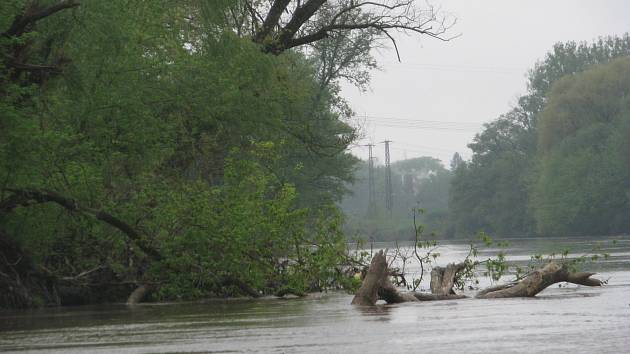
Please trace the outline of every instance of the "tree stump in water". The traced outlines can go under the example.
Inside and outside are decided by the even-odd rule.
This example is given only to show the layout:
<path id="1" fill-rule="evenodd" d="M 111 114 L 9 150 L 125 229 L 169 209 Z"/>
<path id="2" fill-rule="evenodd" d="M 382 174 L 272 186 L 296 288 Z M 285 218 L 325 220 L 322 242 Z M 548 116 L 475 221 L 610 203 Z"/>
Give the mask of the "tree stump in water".
<path id="1" fill-rule="evenodd" d="M 379 293 L 379 289 L 384 280 L 387 279 L 388 273 L 386 257 L 381 249 L 373 258 L 367 273 L 360 288 L 351 303 L 355 305 L 374 305 L 378 299 Z"/>
<path id="2" fill-rule="evenodd" d="M 431 293 L 437 295 L 455 295 L 453 288 L 458 271 L 459 272 L 465 268 L 465 263 L 456 263 L 458 264 L 452 263 L 449 264 L 445 267 L 434 267 L 431 272 L 431 280 L 430 285 Z"/>
<path id="3" fill-rule="evenodd" d="M 454 264 L 450 264 L 445 268 L 436 267 L 431 274 L 431 294 L 412 292 L 399 292 L 389 279 L 389 272 L 386 257 L 383 251 L 379 251 L 373 258 L 368 271 L 365 277 L 361 287 L 353 299 L 351 304 L 371 306 L 375 304 L 377 300 L 381 299 L 389 303 L 394 303 L 424 301 L 455 299 L 466 298 L 462 295 L 456 295 L 452 289 L 458 272 L 464 269 L 464 263 Z"/>

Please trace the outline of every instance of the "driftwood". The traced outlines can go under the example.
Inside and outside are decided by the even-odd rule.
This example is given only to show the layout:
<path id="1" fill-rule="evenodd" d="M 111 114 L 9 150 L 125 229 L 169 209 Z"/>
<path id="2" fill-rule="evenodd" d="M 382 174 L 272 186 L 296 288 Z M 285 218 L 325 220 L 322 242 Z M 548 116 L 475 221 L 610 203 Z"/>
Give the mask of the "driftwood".
<path id="1" fill-rule="evenodd" d="M 351 303 L 355 305 L 374 305 L 379 298 L 379 288 L 381 288 L 383 282 L 388 279 L 388 270 L 386 258 L 383 251 L 379 251 L 373 258 L 360 288 Z"/>
<path id="2" fill-rule="evenodd" d="M 583 272 L 571 273 L 567 266 L 555 262 L 551 262 L 542 268 L 531 273 L 519 282 L 515 282 L 486 289 L 479 292 L 476 297 L 479 298 L 498 298 L 521 297 L 533 297 L 549 286 L 561 282 L 566 282 L 588 286 L 601 286 L 604 282 L 595 278 L 590 277 L 596 273 Z"/>
<path id="3" fill-rule="evenodd" d="M 412 301 L 419 301 L 408 293 L 403 293 L 399 292 L 389 279 L 389 271 L 385 254 L 381 249 L 373 258 L 362 285 L 353 299 L 351 304 L 369 306 L 374 305 L 379 299 L 383 299 L 388 303 L 398 303 Z"/>
<path id="4" fill-rule="evenodd" d="M 424 301 L 459 299 L 464 298 L 467 296 L 455 294 L 453 288 L 458 271 L 464 270 L 464 263 L 454 264 L 449 264 L 446 268 L 436 267 L 431 274 L 431 287 L 432 293 L 406 292 L 399 292 L 389 279 L 389 273 L 386 257 L 383 251 L 379 251 L 373 258 L 368 271 L 365 277 L 361 287 L 353 299 L 351 304 L 372 306 L 380 299 L 384 300 L 388 303 L 394 303 Z"/>
<path id="5" fill-rule="evenodd" d="M 361 287 L 353 299 L 351 304 L 372 306 L 380 299 L 390 304 L 394 303 L 424 301 L 461 299 L 467 297 L 463 295 L 457 295 L 453 289 L 455 281 L 459 272 L 465 269 L 465 263 L 452 263 L 444 267 L 435 267 L 431 273 L 431 293 L 407 292 L 399 292 L 389 279 L 389 272 L 385 254 L 381 250 L 373 258 Z M 520 281 L 489 287 L 477 293 L 476 298 L 498 298 L 521 297 L 532 297 L 551 285 L 561 282 L 568 282 L 581 285 L 592 286 L 601 286 L 603 281 L 590 277 L 596 273 L 580 272 L 570 272 L 567 266 L 552 261 L 542 268 L 531 273 Z"/>

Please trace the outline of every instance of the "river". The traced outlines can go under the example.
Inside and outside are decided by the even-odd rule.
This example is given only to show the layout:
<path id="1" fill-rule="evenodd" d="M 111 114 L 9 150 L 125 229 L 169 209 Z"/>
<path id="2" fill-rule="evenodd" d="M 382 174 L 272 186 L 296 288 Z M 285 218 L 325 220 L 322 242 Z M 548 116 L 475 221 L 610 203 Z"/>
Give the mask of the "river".
<path id="1" fill-rule="evenodd" d="M 443 353 L 521 353 L 544 352 L 593 353 L 628 353 L 630 346 L 630 237 L 620 237 L 616 243 L 607 242 L 602 248 L 610 257 L 585 267 L 597 271 L 599 279 L 608 279 L 608 284 L 600 288 L 576 286 L 549 287 L 535 298 L 480 300 L 475 299 L 383 305 L 367 308 L 350 306 L 351 295 L 335 292 L 290 299 L 222 300 L 188 303 L 146 304 L 130 307 L 121 304 L 0 312 L 0 351 L 24 353 L 160 353 L 187 352 L 210 353 L 383 353 L 420 352 Z M 545 252 L 570 247 L 572 254 L 581 254 L 591 249 L 596 242 L 586 238 L 529 240 L 513 240 L 507 250 L 510 260 L 525 262 L 532 253 Z M 441 264 L 462 259 L 468 251 L 467 244 L 450 242 L 439 248 Z M 490 249 L 482 257 L 498 250 Z"/>

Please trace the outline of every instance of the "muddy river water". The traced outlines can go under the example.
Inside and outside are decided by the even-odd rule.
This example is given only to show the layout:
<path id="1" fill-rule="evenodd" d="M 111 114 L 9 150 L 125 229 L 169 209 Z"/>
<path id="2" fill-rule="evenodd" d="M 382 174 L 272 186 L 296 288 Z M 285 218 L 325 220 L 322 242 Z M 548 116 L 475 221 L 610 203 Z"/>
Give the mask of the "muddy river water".
<path id="1" fill-rule="evenodd" d="M 599 273 L 597 277 L 608 280 L 608 284 L 600 288 L 577 286 L 550 287 L 535 298 L 482 300 L 472 299 L 387 305 L 364 308 L 350 306 L 352 295 L 334 292 L 293 299 L 215 300 L 194 303 L 146 304 L 138 306 L 108 305 L 0 312 L 0 352 L 37 353 L 168 353 L 179 352 L 220 353 L 412 353 L 416 352 L 439 353 L 535 353 L 539 352 L 574 353 L 630 353 L 630 237 L 617 237 L 615 244 L 607 242 L 603 249 L 611 257 L 586 267 Z M 590 250 L 596 241 L 586 238 L 575 239 L 513 240 L 508 250 L 511 260 L 525 262 L 530 254 L 568 248 L 576 255 Z M 446 242 L 440 249 L 439 264 L 460 260 L 467 254 L 467 244 Z"/>

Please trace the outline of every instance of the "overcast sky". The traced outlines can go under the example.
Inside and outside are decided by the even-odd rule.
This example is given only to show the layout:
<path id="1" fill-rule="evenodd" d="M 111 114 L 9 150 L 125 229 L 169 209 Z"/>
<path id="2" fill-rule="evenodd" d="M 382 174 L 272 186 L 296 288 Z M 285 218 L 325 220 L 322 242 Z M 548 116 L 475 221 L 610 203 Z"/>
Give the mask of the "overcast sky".
<path id="1" fill-rule="evenodd" d="M 393 49 L 374 53 L 383 70 L 373 72 L 371 90 L 363 94 L 351 86 L 344 86 L 343 95 L 350 103 L 360 120 L 364 120 L 364 138 L 357 144 L 378 143 L 373 152 L 382 163 L 384 156 L 383 139 L 392 140 L 391 151 L 392 160 L 425 156 L 438 157 L 447 166 L 454 152 L 458 152 L 468 159 L 472 153 L 466 146 L 481 128 L 482 123 L 491 121 L 514 106 L 518 97 L 525 93 L 527 71 L 551 49 L 554 43 L 569 41 L 591 41 L 600 36 L 619 35 L 630 31 L 630 1 L 626 0 L 546 0 L 511 1 L 507 0 L 435 0 L 430 2 L 458 19 L 451 31 L 452 35 L 462 34 L 459 38 L 446 42 L 420 36 L 397 36 L 402 62 L 398 63 Z M 367 147 L 356 146 L 351 150 L 363 159 L 367 158 Z M 420 7 L 424 1 L 418 1 Z"/>

